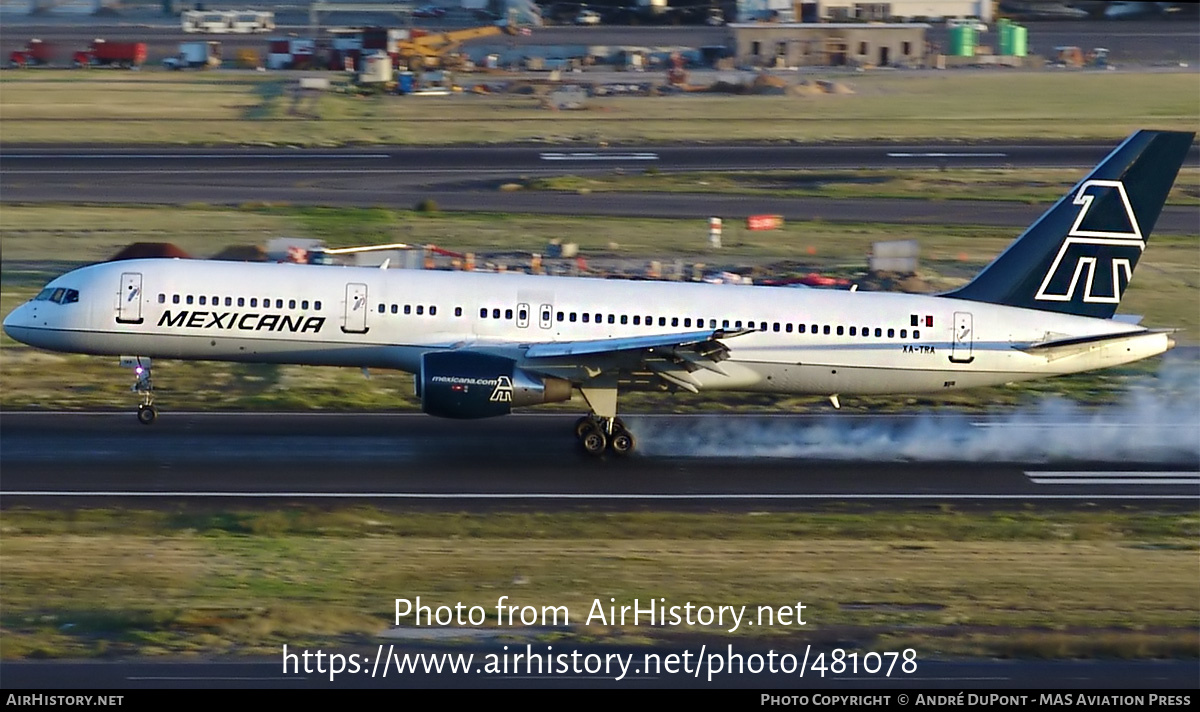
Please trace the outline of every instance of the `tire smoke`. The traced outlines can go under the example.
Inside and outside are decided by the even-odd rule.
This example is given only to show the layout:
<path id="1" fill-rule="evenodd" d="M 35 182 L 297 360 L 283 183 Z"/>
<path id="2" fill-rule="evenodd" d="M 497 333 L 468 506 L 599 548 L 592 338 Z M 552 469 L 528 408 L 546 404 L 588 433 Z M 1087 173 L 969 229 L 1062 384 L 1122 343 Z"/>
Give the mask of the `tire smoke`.
<path id="1" fill-rule="evenodd" d="M 648 456 L 681 457 L 780 458 L 827 460 L 1023 462 L 1084 461 L 1200 463 L 1200 360 L 1165 359 L 1158 373 L 1135 381 L 1117 404 L 1087 408 L 1060 396 L 1048 397 L 1033 405 L 984 413 L 924 413 L 896 416 L 866 416 L 836 413 L 820 416 L 747 416 L 686 419 L 629 418 L 639 437 L 639 450 Z"/>

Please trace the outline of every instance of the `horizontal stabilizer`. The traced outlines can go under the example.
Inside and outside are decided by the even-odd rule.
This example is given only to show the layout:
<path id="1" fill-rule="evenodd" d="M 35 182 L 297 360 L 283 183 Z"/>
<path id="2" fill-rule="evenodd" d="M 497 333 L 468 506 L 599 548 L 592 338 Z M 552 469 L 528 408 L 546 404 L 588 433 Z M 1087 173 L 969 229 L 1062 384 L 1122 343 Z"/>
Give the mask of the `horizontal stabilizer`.
<path id="1" fill-rule="evenodd" d="M 1045 357 L 1049 361 L 1055 360 L 1125 343 L 1130 343 L 1136 340 L 1172 333 L 1176 330 L 1167 329 L 1163 330 L 1147 330 L 1117 334 L 1107 334 L 1092 336 L 1050 340 L 1023 345 L 1013 345 L 1016 349 L 1032 355 Z M 1168 348 L 1173 347 L 1173 342 L 1168 338 Z"/>

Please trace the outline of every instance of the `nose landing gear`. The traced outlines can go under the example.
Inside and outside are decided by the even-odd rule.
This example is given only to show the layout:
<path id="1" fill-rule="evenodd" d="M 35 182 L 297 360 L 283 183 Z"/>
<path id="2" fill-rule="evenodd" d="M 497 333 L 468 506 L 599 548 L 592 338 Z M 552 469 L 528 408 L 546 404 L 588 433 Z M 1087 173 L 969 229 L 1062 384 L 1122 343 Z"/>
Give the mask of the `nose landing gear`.
<path id="1" fill-rule="evenodd" d="M 151 362 L 149 358 L 141 357 L 122 357 L 120 365 L 133 368 L 136 380 L 131 390 L 139 394 L 142 401 L 137 410 L 137 420 L 144 425 L 152 425 L 156 420 L 158 415 L 157 410 L 153 403 L 153 388 L 151 374 Z"/>

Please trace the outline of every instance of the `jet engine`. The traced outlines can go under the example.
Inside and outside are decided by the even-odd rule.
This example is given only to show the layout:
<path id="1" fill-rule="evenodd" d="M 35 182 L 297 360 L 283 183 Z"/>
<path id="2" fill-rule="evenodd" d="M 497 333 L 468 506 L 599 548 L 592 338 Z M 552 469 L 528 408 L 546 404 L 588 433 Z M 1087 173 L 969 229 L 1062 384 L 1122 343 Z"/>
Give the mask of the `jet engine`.
<path id="1" fill-rule="evenodd" d="M 516 367 L 514 359 L 464 350 L 424 353 L 416 383 L 424 412 L 435 416 L 459 419 L 474 419 L 506 415 L 515 407 L 570 400 L 572 387 L 568 380 L 533 374 Z"/>

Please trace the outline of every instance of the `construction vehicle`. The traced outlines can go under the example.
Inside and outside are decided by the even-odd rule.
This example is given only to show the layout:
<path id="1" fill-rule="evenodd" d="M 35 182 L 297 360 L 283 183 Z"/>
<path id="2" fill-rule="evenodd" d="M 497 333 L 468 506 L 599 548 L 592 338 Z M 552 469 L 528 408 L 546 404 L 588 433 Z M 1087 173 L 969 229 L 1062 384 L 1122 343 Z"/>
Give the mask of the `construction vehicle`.
<path id="1" fill-rule="evenodd" d="M 31 66 L 45 66 L 51 63 L 52 55 L 52 47 L 39 39 L 31 39 L 25 48 L 13 51 L 10 55 L 9 66 L 13 68 L 23 68 Z"/>
<path id="2" fill-rule="evenodd" d="M 1070 68 L 1078 68 L 1083 66 L 1084 62 L 1084 57 L 1081 49 L 1077 46 L 1059 46 L 1055 48 L 1056 55 L 1055 64 Z"/>
<path id="3" fill-rule="evenodd" d="M 147 44 L 139 42 L 109 42 L 103 39 L 97 39 L 86 49 L 75 52 L 72 58 L 72 66 L 76 68 L 83 68 L 97 66 L 105 66 L 129 68 L 139 68 L 147 59 Z"/>
<path id="4" fill-rule="evenodd" d="M 427 69 L 451 69 L 459 67 L 462 61 L 458 51 L 464 42 L 474 39 L 498 35 L 506 29 L 496 25 L 487 25 L 479 27 L 427 34 L 396 42 L 396 50 L 392 54 L 395 67 L 416 71 Z"/>
<path id="5" fill-rule="evenodd" d="M 218 68 L 221 64 L 221 43 L 216 41 L 208 41 L 206 42 L 189 42 L 179 44 L 179 54 L 164 59 L 161 64 L 169 70 Z"/>

